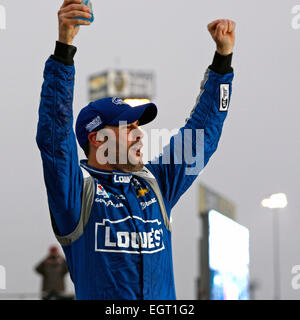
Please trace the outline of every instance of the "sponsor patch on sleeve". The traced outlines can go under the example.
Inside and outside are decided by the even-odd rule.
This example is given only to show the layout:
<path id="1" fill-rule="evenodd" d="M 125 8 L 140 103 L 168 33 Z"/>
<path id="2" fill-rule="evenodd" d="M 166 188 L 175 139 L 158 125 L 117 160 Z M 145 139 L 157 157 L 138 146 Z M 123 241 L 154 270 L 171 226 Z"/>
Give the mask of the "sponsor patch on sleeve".
<path id="1" fill-rule="evenodd" d="M 229 105 L 229 95 L 230 85 L 228 84 L 221 84 L 220 87 L 220 102 L 219 111 L 228 111 Z"/>

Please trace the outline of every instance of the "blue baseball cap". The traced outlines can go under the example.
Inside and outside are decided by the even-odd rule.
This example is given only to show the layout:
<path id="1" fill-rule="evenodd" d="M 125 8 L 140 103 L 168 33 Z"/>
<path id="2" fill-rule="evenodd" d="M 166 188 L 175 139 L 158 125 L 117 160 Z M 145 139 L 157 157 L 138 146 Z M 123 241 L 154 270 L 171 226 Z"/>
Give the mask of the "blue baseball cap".
<path id="1" fill-rule="evenodd" d="M 77 139 L 80 146 L 84 148 L 88 141 L 88 135 L 103 128 L 107 125 L 114 126 L 118 126 L 120 121 L 125 121 L 129 124 L 139 120 L 139 125 L 144 125 L 154 120 L 157 114 L 157 108 L 155 104 L 151 103 L 146 104 L 135 107 L 132 107 L 119 98 L 113 97 L 106 97 L 90 103 L 81 110 L 77 118 L 75 127 Z"/>

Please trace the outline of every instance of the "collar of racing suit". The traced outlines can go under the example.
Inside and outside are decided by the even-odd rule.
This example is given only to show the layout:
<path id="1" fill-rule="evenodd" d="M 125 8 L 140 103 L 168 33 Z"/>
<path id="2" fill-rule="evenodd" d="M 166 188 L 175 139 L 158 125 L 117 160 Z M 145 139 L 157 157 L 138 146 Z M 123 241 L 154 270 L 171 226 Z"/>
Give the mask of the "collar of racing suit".
<path id="1" fill-rule="evenodd" d="M 118 185 L 122 185 L 124 186 L 129 185 L 133 176 L 132 174 L 123 172 L 121 171 L 113 171 L 101 170 L 88 165 L 86 160 L 81 160 L 80 162 L 80 166 L 89 172 L 90 175 L 98 179 L 102 179 L 100 180 L 109 184 Z"/>

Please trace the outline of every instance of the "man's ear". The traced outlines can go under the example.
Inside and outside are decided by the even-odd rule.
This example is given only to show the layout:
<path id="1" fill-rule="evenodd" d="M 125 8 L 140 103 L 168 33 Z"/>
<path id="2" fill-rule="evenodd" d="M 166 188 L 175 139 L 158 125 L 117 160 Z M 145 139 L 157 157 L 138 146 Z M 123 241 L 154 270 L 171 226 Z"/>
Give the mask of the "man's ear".
<path id="1" fill-rule="evenodd" d="M 101 132 L 97 131 L 99 132 L 92 132 L 88 135 L 88 139 L 90 143 L 90 145 L 96 148 L 100 147 L 103 143 L 107 141 L 107 136 L 106 136 L 102 134 L 101 136 Z"/>
<path id="2" fill-rule="evenodd" d="M 92 132 L 88 135 L 88 139 L 90 143 L 90 146 L 92 146 L 96 148 L 97 148 L 103 143 L 102 141 L 98 141 L 97 138 L 97 132 Z"/>

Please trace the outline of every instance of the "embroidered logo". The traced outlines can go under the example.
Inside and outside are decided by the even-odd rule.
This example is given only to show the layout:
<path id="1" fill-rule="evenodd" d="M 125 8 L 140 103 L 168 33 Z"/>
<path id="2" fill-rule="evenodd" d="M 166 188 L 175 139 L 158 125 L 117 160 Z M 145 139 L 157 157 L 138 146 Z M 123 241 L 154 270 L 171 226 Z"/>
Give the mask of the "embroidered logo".
<path id="1" fill-rule="evenodd" d="M 112 103 L 116 104 L 117 105 L 127 104 L 121 99 L 116 97 L 115 97 L 113 98 L 112 99 Z"/>
<path id="2" fill-rule="evenodd" d="M 120 208 L 124 206 L 122 203 L 115 203 L 110 200 L 106 200 L 102 198 L 97 198 L 96 197 L 95 202 L 102 203 L 107 207 L 109 206 L 113 206 L 115 208 Z"/>
<path id="3" fill-rule="evenodd" d="M 91 121 L 91 122 L 86 125 L 86 127 L 85 127 L 88 132 L 92 132 L 94 129 L 102 124 L 102 121 L 100 116 L 98 116 Z"/>
<path id="4" fill-rule="evenodd" d="M 140 204 L 142 208 L 143 211 L 146 207 L 147 207 L 153 204 L 154 203 L 155 203 L 158 201 L 154 198 L 151 199 L 151 200 L 143 202 L 140 202 Z"/>
<path id="5" fill-rule="evenodd" d="M 109 198 L 109 194 L 106 192 L 102 185 L 97 183 L 97 187 L 96 194 L 100 196 L 103 196 L 105 198 Z"/>
<path id="6" fill-rule="evenodd" d="M 149 191 L 150 190 L 146 187 L 147 188 L 143 188 L 139 181 L 135 178 L 133 178 L 132 181 L 132 185 L 133 185 L 135 189 L 137 194 L 137 198 L 140 198 L 142 195 L 142 197 L 146 195 Z"/>
<path id="7" fill-rule="evenodd" d="M 220 104 L 219 111 L 227 111 L 229 107 L 229 92 L 230 88 L 229 84 L 221 84 L 220 87 Z"/>
<path id="8" fill-rule="evenodd" d="M 147 189 L 141 189 L 143 188 L 140 189 L 136 192 L 138 193 L 137 196 L 138 199 L 140 196 L 144 197 L 142 196 L 146 196 L 144 195 L 150 191 L 146 188 Z"/>
<path id="9" fill-rule="evenodd" d="M 116 183 L 129 183 L 131 179 L 131 176 L 123 176 L 115 174 L 113 178 L 113 182 Z"/>
<path id="10" fill-rule="evenodd" d="M 128 216 L 122 219 L 113 221 L 108 219 L 103 219 L 103 222 L 95 222 L 95 252 L 109 252 L 133 254 L 142 254 L 140 253 L 152 254 L 161 251 L 165 249 L 163 238 L 163 233 L 162 222 L 157 219 L 153 220 L 145 220 L 137 216 Z M 134 226 L 133 220 L 143 225 L 141 228 L 142 232 L 137 232 Z"/>

